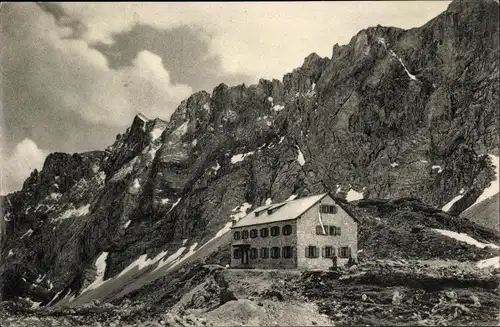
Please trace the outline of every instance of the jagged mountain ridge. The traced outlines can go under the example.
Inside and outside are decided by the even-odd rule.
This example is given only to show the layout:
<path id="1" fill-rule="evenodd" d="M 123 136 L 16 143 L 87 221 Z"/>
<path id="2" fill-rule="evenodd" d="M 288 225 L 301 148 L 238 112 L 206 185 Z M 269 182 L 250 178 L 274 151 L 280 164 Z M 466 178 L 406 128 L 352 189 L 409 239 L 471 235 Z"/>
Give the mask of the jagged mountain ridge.
<path id="1" fill-rule="evenodd" d="M 2 239 L 0 281 L 2 300 L 25 295 L 46 302 L 57 294 L 75 293 L 94 280 L 93 263 L 102 252 L 108 252 L 103 279 L 114 276 L 143 254 L 153 257 L 162 250 L 175 251 L 180 247 L 204 242 L 229 223 L 232 210 L 247 202 L 255 206 L 270 198 L 276 203 L 293 195 L 303 195 L 329 190 L 342 197 L 352 189 L 369 198 L 415 197 L 440 208 L 464 189 L 464 195 L 449 211 L 457 215 L 472 204 L 494 177 L 485 154 L 498 150 L 498 4 L 493 1 L 454 1 L 446 11 L 422 27 L 408 30 L 378 26 L 361 31 L 345 46 L 334 46 L 331 59 L 310 54 L 301 67 L 284 76 L 283 80 L 261 81 L 256 85 L 231 87 L 221 84 L 211 93 L 199 92 L 182 102 L 168 122 L 137 115 L 129 129 L 105 150 L 72 155 L 59 153 L 49 155 L 42 170 L 33 172 L 20 191 L 4 197 L 5 235 Z M 30 285 L 41 277 L 35 289 Z"/>

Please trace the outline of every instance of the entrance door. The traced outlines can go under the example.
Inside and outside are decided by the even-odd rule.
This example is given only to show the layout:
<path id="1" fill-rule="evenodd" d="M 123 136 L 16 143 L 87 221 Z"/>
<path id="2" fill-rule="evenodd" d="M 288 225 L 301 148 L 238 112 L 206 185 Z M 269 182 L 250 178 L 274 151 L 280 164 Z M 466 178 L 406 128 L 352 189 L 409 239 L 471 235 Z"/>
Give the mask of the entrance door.
<path id="1" fill-rule="evenodd" d="M 241 263 L 244 265 L 247 265 L 249 262 L 249 249 L 247 248 L 243 248 L 242 251 L 242 259 Z"/>

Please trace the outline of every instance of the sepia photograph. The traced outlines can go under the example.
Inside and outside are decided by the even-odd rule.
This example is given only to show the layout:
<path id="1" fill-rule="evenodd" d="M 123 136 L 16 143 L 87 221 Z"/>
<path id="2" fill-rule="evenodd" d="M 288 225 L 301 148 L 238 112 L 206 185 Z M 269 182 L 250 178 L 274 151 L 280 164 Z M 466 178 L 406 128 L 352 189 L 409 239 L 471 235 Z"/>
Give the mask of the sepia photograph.
<path id="1" fill-rule="evenodd" d="M 367 326 L 500 326 L 500 220 L 499 216 L 500 10 L 499 0 L 465 0 L 407 1 L 123 2 L 1 2 L 0 11 L 0 327 L 70 327 Z"/>

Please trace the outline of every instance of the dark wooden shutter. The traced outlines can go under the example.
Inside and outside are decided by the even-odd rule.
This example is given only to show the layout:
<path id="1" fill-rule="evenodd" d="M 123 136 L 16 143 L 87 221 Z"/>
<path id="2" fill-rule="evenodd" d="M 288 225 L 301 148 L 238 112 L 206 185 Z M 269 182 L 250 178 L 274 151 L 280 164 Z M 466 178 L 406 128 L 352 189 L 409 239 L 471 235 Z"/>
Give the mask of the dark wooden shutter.
<path id="1" fill-rule="evenodd" d="M 325 247 L 322 247 L 321 249 L 322 253 L 322 257 L 325 257 Z"/>

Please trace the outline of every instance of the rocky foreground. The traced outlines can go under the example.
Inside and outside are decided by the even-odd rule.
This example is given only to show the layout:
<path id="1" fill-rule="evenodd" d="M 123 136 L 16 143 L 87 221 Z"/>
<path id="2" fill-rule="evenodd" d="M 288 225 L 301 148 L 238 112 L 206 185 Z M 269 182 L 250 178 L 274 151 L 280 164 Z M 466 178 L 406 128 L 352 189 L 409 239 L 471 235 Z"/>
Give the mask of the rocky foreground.
<path id="1" fill-rule="evenodd" d="M 356 266 L 333 272 L 304 272 L 292 270 L 231 270 L 217 264 L 203 264 L 199 262 L 181 269 L 174 275 L 114 303 L 102 303 L 98 301 L 73 308 L 48 308 L 30 309 L 20 303 L 3 302 L 0 309 L 0 320 L 3 326 L 186 326 L 265 326 L 288 325 L 302 326 L 327 325 L 446 325 L 450 326 L 467 325 L 495 325 L 499 324 L 500 296 L 498 289 L 500 278 L 500 269 L 479 269 L 467 263 L 455 261 L 433 260 L 424 261 L 408 260 L 378 260 L 362 262 Z"/>

